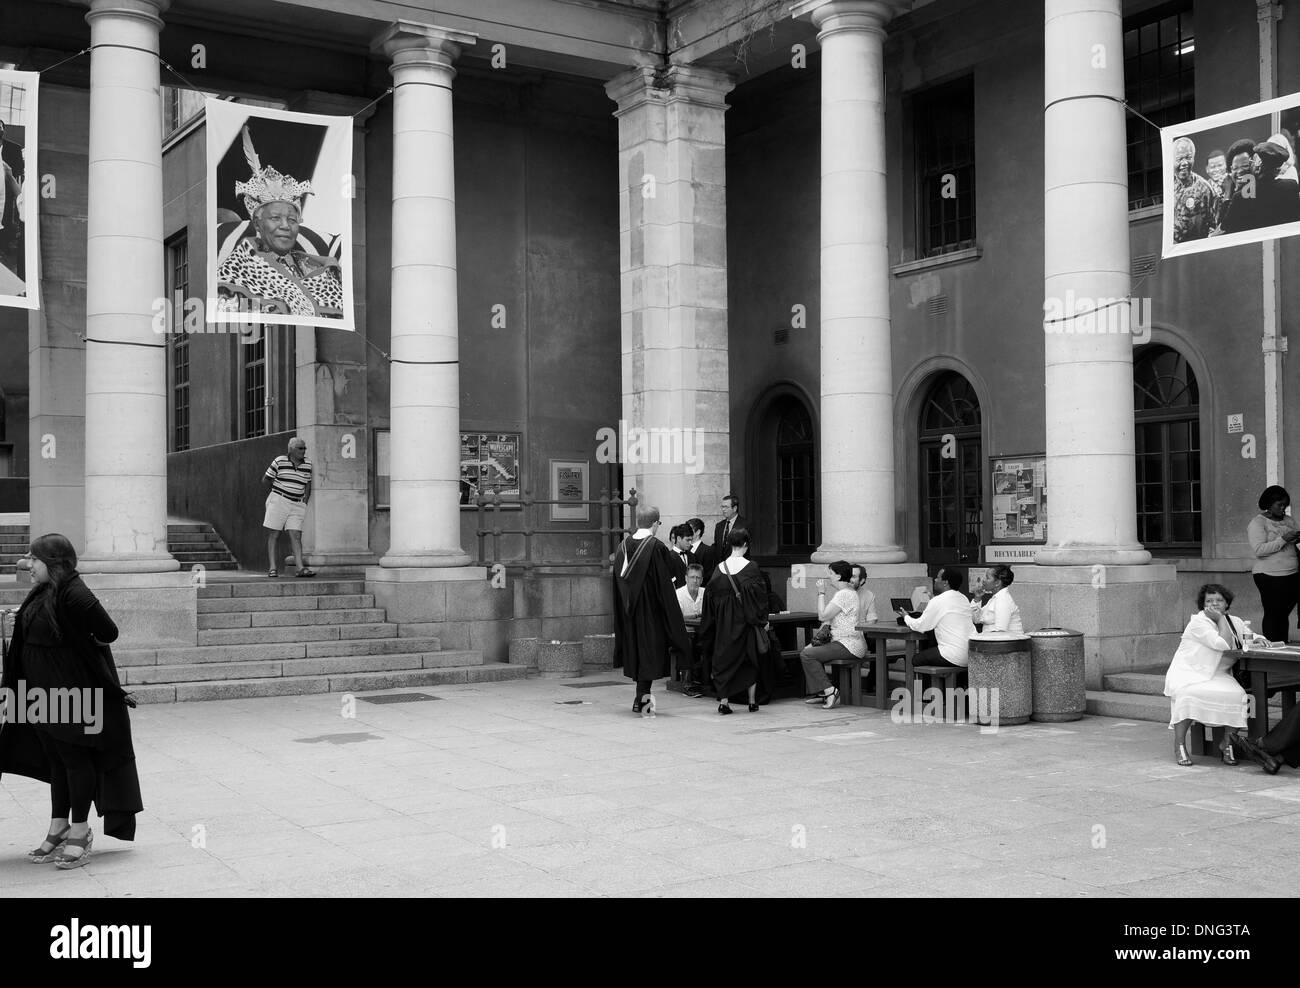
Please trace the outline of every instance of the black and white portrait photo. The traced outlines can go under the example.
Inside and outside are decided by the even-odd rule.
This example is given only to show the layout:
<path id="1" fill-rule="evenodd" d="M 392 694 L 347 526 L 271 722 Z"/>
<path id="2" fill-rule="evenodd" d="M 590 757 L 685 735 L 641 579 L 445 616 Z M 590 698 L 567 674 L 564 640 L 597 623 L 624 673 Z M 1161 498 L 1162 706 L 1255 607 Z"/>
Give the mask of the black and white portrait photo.
<path id="1" fill-rule="evenodd" d="M 39 192 L 35 161 L 37 138 L 38 73 L 0 70 L 0 226 L 0 305 L 30 309 L 39 307 L 37 293 L 28 291 L 28 278 L 35 271 L 38 245 L 37 202 Z"/>
<path id="2" fill-rule="evenodd" d="M 208 321 L 246 323 L 255 315 L 262 322 L 353 329 L 351 263 L 351 119 L 257 108 L 210 98 L 206 103 L 208 151 L 209 280 L 216 292 L 208 307 Z"/>

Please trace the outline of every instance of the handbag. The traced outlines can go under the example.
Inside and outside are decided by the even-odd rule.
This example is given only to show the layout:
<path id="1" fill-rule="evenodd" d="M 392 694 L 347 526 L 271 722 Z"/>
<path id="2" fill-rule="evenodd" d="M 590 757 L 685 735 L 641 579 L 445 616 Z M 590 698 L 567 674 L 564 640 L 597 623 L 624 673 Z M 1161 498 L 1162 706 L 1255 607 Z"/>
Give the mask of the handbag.
<path id="1" fill-rule="evenodd" d="M 757 654 L 764 655 L 769 651 L 769 642 L 765 627 L 750 625 L 754 637 Z M 741 595 L 731 573 L 719 565 L 730 583 L 738 603 L 742 602 Z"/>
<path id="2" fill-rule="evenodd" d="M 829 624 L 823 624 L 811 637 L 810 643 L 815 646 L 830 644 L 833 640 L 833 636 L 831 628 Z"/>

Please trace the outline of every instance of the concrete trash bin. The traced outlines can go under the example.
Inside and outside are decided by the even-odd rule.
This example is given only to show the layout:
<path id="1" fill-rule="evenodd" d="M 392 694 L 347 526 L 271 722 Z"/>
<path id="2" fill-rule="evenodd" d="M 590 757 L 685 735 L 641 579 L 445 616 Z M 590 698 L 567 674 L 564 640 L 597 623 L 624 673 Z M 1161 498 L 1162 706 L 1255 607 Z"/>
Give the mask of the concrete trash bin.
<path id="1" fill-rule="evenodd" d="M 540 638 L 528 638 L 512 639 L 509 644 L 508 651 L 508 660 L 511 665 L 523 665 L 530 670 L 536 670 L 538 666 L 538 654 L 540 647 Z"/>
<path id="2" fill-rule="evenodd" d="M 1086 696 L 1083 633 L 1074 629 L 1047 628 L 1027 633 L 1031 643 L 1031 666 L 1033 701 L 1032 720 L 1039 722 L 1061 722 L 1081 719 L 1086 711 Z"/>
<path id="3" fill-rule="evenodd" d="M 581 678 L 583 670 L 583 643 L 579 641 L 542 641 L 539 646 L 537 658 L 538 677 L 554 679 Z"/>
<path id="4" fill-rule="evenodd" d="M 1032 710 L 1032 687 L 1029 636 L 1004 632 L 986 632 L 972 635 L 969 644 L 968 691 L 971 709 L 980 725 L 1007 726 L 1028 723 Z"/>

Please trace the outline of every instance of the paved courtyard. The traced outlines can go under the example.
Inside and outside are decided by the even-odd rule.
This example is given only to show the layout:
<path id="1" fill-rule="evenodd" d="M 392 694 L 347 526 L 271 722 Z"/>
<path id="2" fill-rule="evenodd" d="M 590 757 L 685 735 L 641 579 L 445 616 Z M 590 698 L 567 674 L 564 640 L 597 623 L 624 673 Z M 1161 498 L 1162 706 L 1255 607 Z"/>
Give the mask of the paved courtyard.
<path id="1" fill-rule="evenodd" d="M 434 701 L 373 704 L 358 695 L 351 718 L 339 694 L 140 707 L 133 716 L 145 806 L 134 845 L 104 838 L 95 815 L 96 853 L 87 867 L 69 873 L 27 863 L 23 853 L 38 842 L 48 817 L 47 787 L 12 775 L 0 780 L 0 897 L 338 896 L 1284 896 L 1298 885 L 1300 858 L 1291 855 L 1261 863 L 1253 847 L 1293 847 L 1300 832 L 1300 771 L 1269 777 L 1249 763 L 1232 769 L 1202 757 L 1190 770 L 1172 764 L 1170 733 L 1161 725 L 1092 717 L 1061 725 L 1032 724 L 983 734 L 974 725 L 902 724 L 871 708 L 815 709 L 793 700 L 720 718 L 713 702 L 664 693 L 653 721 L 630 713 L 631 685 L 614 674 L 567 683 L 541 680 L 420 690 Z"/>

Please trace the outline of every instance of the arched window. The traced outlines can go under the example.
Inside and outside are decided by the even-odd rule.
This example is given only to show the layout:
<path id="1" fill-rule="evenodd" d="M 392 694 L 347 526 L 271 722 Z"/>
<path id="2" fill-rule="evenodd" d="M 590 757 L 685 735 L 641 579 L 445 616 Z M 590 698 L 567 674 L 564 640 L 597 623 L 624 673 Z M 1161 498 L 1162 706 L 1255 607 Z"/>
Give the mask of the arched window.
<path id="1" fill-rule="evenodd" d="M 776 416 L 776 454 L 779 483 L 777 494 L 778 534 L 778 551 L 782 553 L 810 553 L 817 544 L 817 498 L 814 453 L 814 432 L 810 414 L 802 402 L 789 394 L 776 402 L 773 411 Z"/>
<path id="2" fill-rule="evenodd" d="M 1174 552 L 1201 551 L 1201 473 L 1199 427 L 1199 391 L 1195 375 L 1184 357 L 1170 347 L 1154 344 L 1139 348 L 1134 357 L 1134 388 L 1137 516 L 1138 538 L 1148 550 Z"/>
<path id="3" fill-rule="evenodd" d="M 931 567 L 946 564 L 978 564 L 982 535 L 982 485 L 981 416 L 978 398 L 968 380 L 958 372 L 947 372 L 937 377 L 927 393 L 921 408 L 919 434 L 921 474 L 920 535 L 922 561 Z"/>

